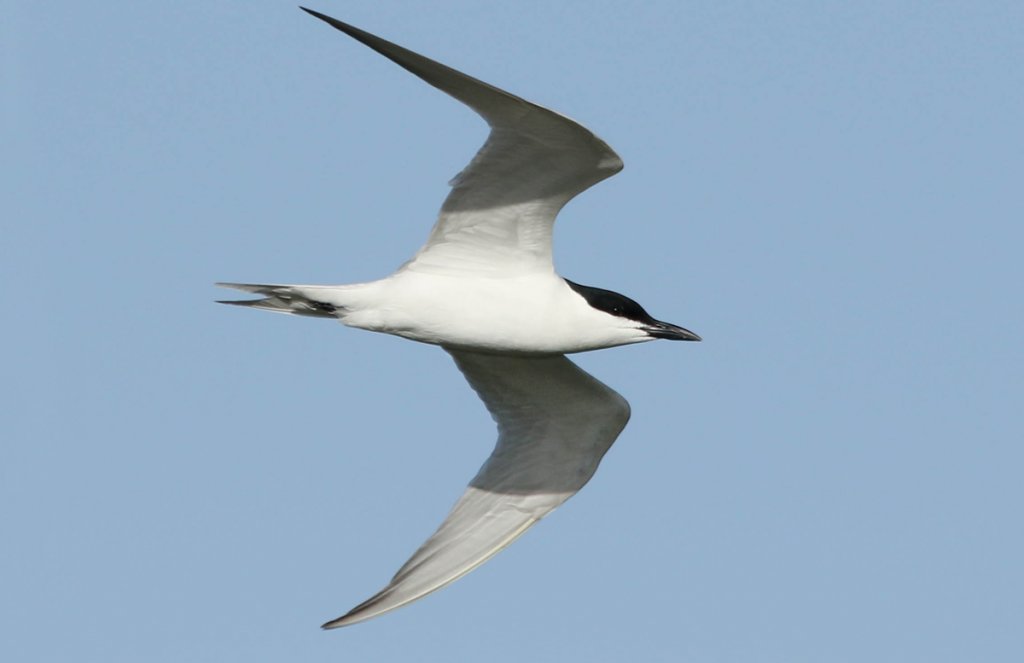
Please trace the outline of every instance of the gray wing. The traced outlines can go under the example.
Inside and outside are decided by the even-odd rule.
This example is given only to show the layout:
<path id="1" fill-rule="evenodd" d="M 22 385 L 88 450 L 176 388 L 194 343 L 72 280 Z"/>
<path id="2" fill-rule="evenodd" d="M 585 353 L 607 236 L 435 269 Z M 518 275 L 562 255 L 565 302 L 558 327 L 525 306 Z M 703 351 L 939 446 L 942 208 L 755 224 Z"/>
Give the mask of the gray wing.
<path id="1" fill-rule="evenodd" d="M 513 95 L 404 48 L 325 15 L 303 8 L 304 10 L 364 44 L 476 111 L 492 127 L 489 137 L 468 166 L 451 181 L 453 188 L 446 200 L 428 241 L 404 268 L 447 272 L 458 270 L 478 272 L 552 270 L 551 237 L 556 214 L 572 197 L 622 169 L 622 161 L 607 144 L 573 120 Z"/>
<path id="2" fill-rule="evenodd" d="M 403 566 L 384 589 L 343 616 L 324 624 L 325 629 L 361 622 L 409 603 L 450 583 L 484 563 L 584 486 L 629 419 L 629 406 L 623 398 L 562 356 L 532 358 L 489 355 L 448 349 L 456 363 L 498 424 L 497 446 L 437 530 Z"/>

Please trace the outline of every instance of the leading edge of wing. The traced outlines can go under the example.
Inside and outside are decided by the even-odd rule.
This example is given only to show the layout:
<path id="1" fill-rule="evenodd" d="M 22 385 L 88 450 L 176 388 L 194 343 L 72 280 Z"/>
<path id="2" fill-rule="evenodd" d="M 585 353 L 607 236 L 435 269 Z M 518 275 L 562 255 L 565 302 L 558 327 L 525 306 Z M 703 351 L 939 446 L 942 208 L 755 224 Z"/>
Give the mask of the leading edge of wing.
<path id="1" fill-rule="evenodd" d="M 465 104 L 484 118 L 493 129 L 489 139 L 466 168 L 451 181 L 455 189 L 444 204 L 443 212 L 454 213 L 534 202 L 544 198 L 556 201 L 553 205 L 546 203 L 543 215 L 549 224 L 560 206 L 590 186 L 620 171 L 623 165 L 620 157 L 603 141 L 574 120 L 493 86 L 419 54 L 319 12 L 302 7 L 304 11 L 369 47 L 431 85 Z M 448 218 L 446 224 L 464 225 L 465 219 L 455 222 Z"/>
<path id="2" fill-rule="evenodd" d="M 621 169 L 621 160 L 613 150 L 586 128 L 568 117 L 517 96 L 490 84 L 339 20 L 306 7 L 299 8 L 328 24 L 377 52 L 421 79 L 473 109 L 493 126 L 508 126 L 532 111 L 536 111 L 563 126 L 597 141 L 606 153 L 609 168 Z"/>
<path id="3" fill-rule="evenodd" d="M 583 487 L 594 474 L 600 461 L 629 420 L 629 406 L 623 398 L 562 356 L 532 358 L 491 355 L 447 349 L 496 422 L 499 434 L 494 450 L 438 529 L 397 572 L 386 588 L 341 617 L 322 625 L 332 629 L 364 621 L 412 602 L 451 583 L 487 561 Z"/>
<path id="4" fill-rule="evenodd" d="M 321 20 L 377 52 L 426 82 L 474 109 L 489 122 L 503 120 L 515 115 L 524 113 L 531 103 L 496 87 L 372 34 L 324 14 L 304 7 L 299 7 L 305 12 Z"/>

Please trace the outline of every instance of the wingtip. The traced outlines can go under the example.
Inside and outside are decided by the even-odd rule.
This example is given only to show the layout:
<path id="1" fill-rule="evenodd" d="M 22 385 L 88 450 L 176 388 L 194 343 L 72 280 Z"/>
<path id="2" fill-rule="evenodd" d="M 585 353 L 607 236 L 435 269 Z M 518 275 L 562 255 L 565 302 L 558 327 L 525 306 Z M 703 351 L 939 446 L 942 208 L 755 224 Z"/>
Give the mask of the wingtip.
<path id="1" fill-rule="evenodd" d="M 341 627 L 345 625 L 342 620 L 344 618 L 339 618 L 323 623 L 320 628 L 323 630 L 333 630 Z"/>
<path id="2" fill-rule="evenodd" d="M 345 24 L 327 15 L 303 6 L 299 6 L 300 9 L 308 14 L 325 22 L 339 29 L 343 29 L 340 26 L 350 27 Z"/>
<path id="3" fill-rule="evenodd" d="M 372 48 L 376 48 L 369 41 L 374 41 L 388 43 L 377 37 L 330 16 L 303 6 L 298 7 L 308 14 L 324 22 L 338 30 L 366 44 Z"/>
<path id="4" fill-rule="evenodd" d="M 332 630 L 351 625 L 369 619 L 369 617 L 359 617 L 364 611 L 365 604 L 361 604 L 344 615 L 327 622 L 321 625 L 321 629 L 326 630 Z"/>

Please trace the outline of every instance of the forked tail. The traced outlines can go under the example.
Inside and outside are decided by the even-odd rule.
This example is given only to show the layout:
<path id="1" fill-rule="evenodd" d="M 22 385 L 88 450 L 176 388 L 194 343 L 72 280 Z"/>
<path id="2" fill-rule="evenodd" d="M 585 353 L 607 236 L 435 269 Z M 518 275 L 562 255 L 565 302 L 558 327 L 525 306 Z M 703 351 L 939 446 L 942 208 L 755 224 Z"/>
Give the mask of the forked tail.
<path id="1" fill-rule="evenodd" d="M 334 304 L 315 298 L 317 286 L 308 286 L 226 283 L 220 282 L 217 286 L 231 288 L 263 296 L 261 299 L 239 300 L 218 300 L 219 303 L 248 307 L 288 314 L 337 319 L 344 314 L 345 309 Z"/>

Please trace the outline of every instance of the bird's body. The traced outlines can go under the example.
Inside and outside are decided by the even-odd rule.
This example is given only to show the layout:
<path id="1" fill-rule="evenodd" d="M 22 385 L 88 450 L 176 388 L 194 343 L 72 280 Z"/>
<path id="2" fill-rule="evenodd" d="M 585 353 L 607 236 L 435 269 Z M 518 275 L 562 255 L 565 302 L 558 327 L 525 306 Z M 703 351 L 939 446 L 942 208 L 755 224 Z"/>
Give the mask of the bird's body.
<path id="1" fill-rule="evenodd" d="M 563 355 L 663 338 L 675 340 L 701 340 L 686 329 L 653 319 L 637 302 L 611 291 L 579 285 L 556 274 L 551 257 L 552 229 L 558 211 L 575 195 L 621 169 L 622 161 L 605 143 L 574 121 L 332 18 L 305 10 L 363 43 L 475 110 L 491 125 L 491 135 L 466 169 L 451 182 L 453 188 L 425 245 L 394 274 L 373 282 L 337 286 L 224 284 L 262 297 L 228 303 L 291 314 L 335 319 L 351 327 L 392 334 L 441 347 L 449 353 L 497 422 L 499 435 L 495 449 L 440 527 L 399 571 L 384 590 L 324 627 L 330 628 L 362 621 L 409 603 L 457 579 L 494 555 L 538 520 L 578 491 L 587 482 L 629 418 L 629 406 L 622 397 L 575 366 Z"/>
<path id="2" fill-rule="evenodd" d="M 524 274 L 504 277 L 484 277 L 405 271 L 369 283 L 335 286 L 248 286 L 236 283 L 232 286 L 270 297 L 270 301 L 256 299 L 252 305 L 282 312 L 337 318 L 346 326 L 391 334 L 417 341 L 466 350 L 505 354 L 567 354 L 645 341 L 653 338 L 628 321 L 614 328 L 606 324 L 607 314 L 594 308 L 562 278 L 552 272 Z"/>

